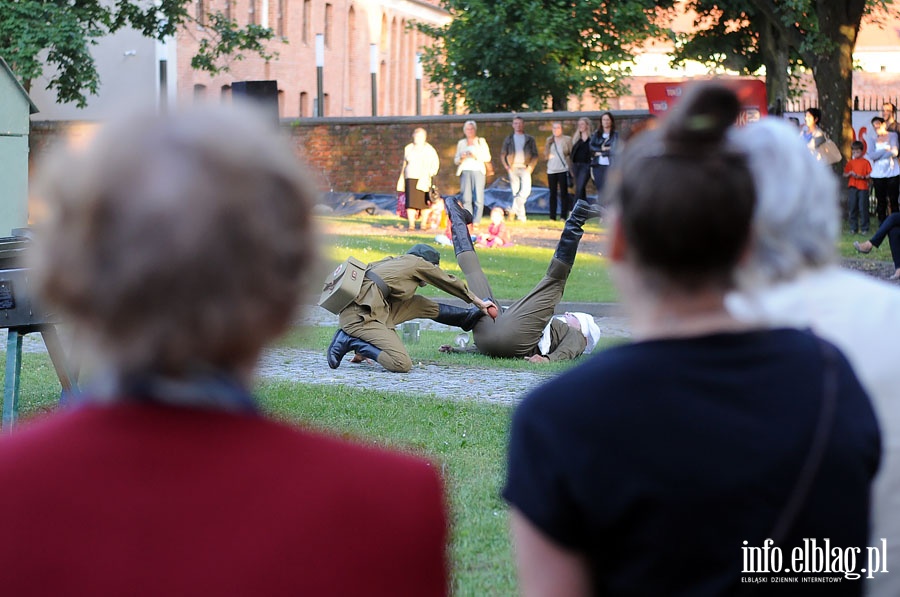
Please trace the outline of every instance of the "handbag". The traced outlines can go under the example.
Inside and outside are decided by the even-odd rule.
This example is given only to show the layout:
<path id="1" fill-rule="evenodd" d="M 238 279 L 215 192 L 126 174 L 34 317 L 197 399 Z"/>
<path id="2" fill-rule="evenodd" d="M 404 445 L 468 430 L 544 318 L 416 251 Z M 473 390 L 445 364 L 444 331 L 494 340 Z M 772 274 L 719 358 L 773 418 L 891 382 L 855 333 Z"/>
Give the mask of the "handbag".
<path id="1" fill-rule="evenodd" d="M 495 170 L 492 161 L 488 160 L 488 161 L 484 162 L 486 174 L 486 176 L 495 176 Z M 479 145 L 484 144 L 486 147 L 487 143 L 484 138 L 479 138 Z"/>
<path id="2" fill-rule="evenodd" d="M 842 157 L 840 150 L 834 141 L 826 137 L 826 139 L 824 143 L 818 146 L 817 151 L 817 158 L 821 161 L 831 165 L 841 161 Z"/>
<path id="3" fill-rule="evenodd" d="M 818 339 L 823 365 L 823 387 L 820 408 L 811 443 L 800 471 L 790 494 L 773 527 L 767 537 L 772 541 L 771 545 L 779 548 L 793 526 L 809 495 L 825 454 L 835 419 L 838 401 L 838 353 L 834 347 L 823 340 Z M 739 577 L 731 594 L 740 596 L 753 594 L 752 585 L 743 584 Z"/>

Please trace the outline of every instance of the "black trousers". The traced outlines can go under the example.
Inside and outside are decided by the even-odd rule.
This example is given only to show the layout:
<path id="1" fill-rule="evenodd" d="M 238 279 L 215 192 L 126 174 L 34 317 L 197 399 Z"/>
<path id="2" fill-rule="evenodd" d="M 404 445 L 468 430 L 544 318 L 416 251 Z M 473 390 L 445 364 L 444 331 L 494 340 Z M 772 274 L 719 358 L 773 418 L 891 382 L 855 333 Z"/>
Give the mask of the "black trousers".
<path id="1" fill-rule="evenodd" d="M 586 190 L 588 181 L 590 180 L 590 163 L 573 162 L 572 167 L 574 176 L 575 200 L 581 199 L 587 201 Z"/>
<path id="2" fill-rule="evenodd" d="M 876 199 L 876 214 L 881 224 L 887 217 L 887 209 L 889 205 L 892 214 L 900 212 L 900 208 L 898 208 L 898 195 L 900 195 L 900 175 L 887 178 L 872 178 Z"/>
<path id="3" fill-rule="evenodd" d="M 565 220 L 572 209 L 573 204 L 568 191 L 568 172 L 562 172 L 560 173 L 548 173 L 549 199 L 549 215 L 551 220 L 557 220 L 558 194 L 561 203 L 559 212 L 561 219 Z"/>

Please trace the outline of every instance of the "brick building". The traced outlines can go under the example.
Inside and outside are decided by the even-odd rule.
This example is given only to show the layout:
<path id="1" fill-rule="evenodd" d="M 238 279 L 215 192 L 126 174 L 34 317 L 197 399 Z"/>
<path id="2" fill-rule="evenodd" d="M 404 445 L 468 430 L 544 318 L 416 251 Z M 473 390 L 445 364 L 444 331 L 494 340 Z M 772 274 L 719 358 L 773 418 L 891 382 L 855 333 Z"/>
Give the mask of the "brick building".
<path id="1" fill-rule="evenodd" d="M 416 54 L 431 40 L 411 27 L 413 21 L 443 25 L 449 18 L 436 0 L 196 0 L 192 6 L 199 23 L 183 28 L 176 37 L 177 57 L 177 96 L 179 101 L 189 100 L 193 96 L 228 96 L 234 81 L 265 79 L 278 81 L 279 114 L 283 118 L 316 116 L 317 80 L 315 37 L 320 33 L 324 38 L 323 73 L 324 109 L 320 115 L 328 117 L 372 116 L 372 67 L 374 62 L 376 78 L 376 110 L 378 115 L 416 115 Z M 267 62 L 255 55 L 230 63 L 230 72 L 215 77 L 191 69 L 190 62 L 205 34 L 202 24 L 204 14 L 218 9 L 242 26 L 250 23 L 272 28 L 276 38 L 268 43 L 268 50 L 278 54 L 277 58 Z M 428 81 L 421 82 L 421 115 L 440 114 L 441 101 Z"/>

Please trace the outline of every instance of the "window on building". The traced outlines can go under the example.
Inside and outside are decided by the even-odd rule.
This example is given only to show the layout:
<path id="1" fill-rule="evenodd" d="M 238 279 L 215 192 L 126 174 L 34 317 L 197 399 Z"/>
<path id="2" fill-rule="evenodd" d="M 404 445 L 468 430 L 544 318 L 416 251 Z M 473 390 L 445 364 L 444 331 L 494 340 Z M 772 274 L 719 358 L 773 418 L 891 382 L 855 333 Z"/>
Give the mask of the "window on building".
<path id="1" fill-rule="evenodd" d="M 257 0 L 249 0 L 248 5 L 248 24 L 257 24 L 256 5 Z"/>
<path id="2" fill-rule="evenodd" d="M 231 85 L 222 85 L 220 89 L 220 102 L 227 103 L 231 101 Z"/>
<path id="3" fill-rule="evenodd" d="M 206 24 L 206 17 L 207 9 L 206 0 L 197 0 L 196 5 L 196 11 L 195 18 L 198 25 L 202 27 Z"/>
<path id="4" fill-rule="evenodd" d="M 225 4 L 224 13 L 226 17 L 228 20 L 232 20 L 232 8 L 233 0 L 225 0 Z"/>
<path id="5" fill-rule="evenodd" d="M 201 101 L 205 99 L 207 89 L 205 85 L 199 84 L 195 84 L 193 88 L 193 95 L 195 101 Z"/>
<path id="6" fill-rule="evenodd" d="M 311 0 L 303 0 L 302 15 L 302 41 L 304 44 L 308 44 L 310 40 L 310 32 L 311 22 L 310 18 L 311 8 Z"/>
<path id="7" fill-rule="evenodd" d="M 299 117 L 306 117 L 310 115 L 309 108 L 309 94 L 306 92 L 301 92 L 299 100 Z"/>
<path id="8" fill-rule="evenodd" d="M 351 108 L 355 110 L 355 92 L 357 87 L 356 83 L 359 79 L 360 62 L 358 52 L 357 31 L 355 9 L 351 6 L 348 11 L 347 25 L 348 33 L 347 54 L 348 58 L 346 62 L 347 66 L 350 84 L 348 90 L 348 103 Z"/>
<path id="9" fill-rule="evenodd" d="M 327 48 L 331 48 L 333 17 L 333 9 L 332 4 L 328 3 L 325 6 L 324 36 L 324 43 Z"/>
<path id="10" fill-rule="evenodd" d="M 277 8 L 276 31 L 277 35 L 283 38 L 286 37 L 286 23 L 288 12 L 288 0 L 278 0 Z"/>

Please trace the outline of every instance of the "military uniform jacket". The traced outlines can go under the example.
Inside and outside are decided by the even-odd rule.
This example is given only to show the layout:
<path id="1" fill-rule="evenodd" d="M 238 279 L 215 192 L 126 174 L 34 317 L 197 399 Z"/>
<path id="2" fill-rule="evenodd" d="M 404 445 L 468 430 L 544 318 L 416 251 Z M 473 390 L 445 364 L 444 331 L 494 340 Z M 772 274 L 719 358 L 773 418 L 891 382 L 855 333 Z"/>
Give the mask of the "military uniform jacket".
<path id="1" fill-rule="evenodd" d="M 571 327 L 566 323 L 554 317 L 550 323 L 550 338 L 551 342 L 549 351 L 545 356 L 552 361 L 573 360 L 582 354 L 588 345 L 585 337 L 582 332 Z M 536 345 L 534 354 L 539 354 L 540 352 Z"/>
<path id="2" fill-rule="evenodd" d="M 354 302 L 357 306 L 368 307 L 367 314 L 361 314 L 364 321 L 374 321 L 386 322 L 389 318 L 391 303 L 407 301 L 413 297 L 422 283 L 429 284 L 469 303 L 477 299 L 469 290 L 465 281 L 451 274 L 415 255 L 407 254 L 395 257 L 391 257 L 369 264 L 368 269 L 381 277 L 390 290 L 389 297 L 382 297 L 381 292 L 372 280 L 364 279 L 360 291 Z"/>

